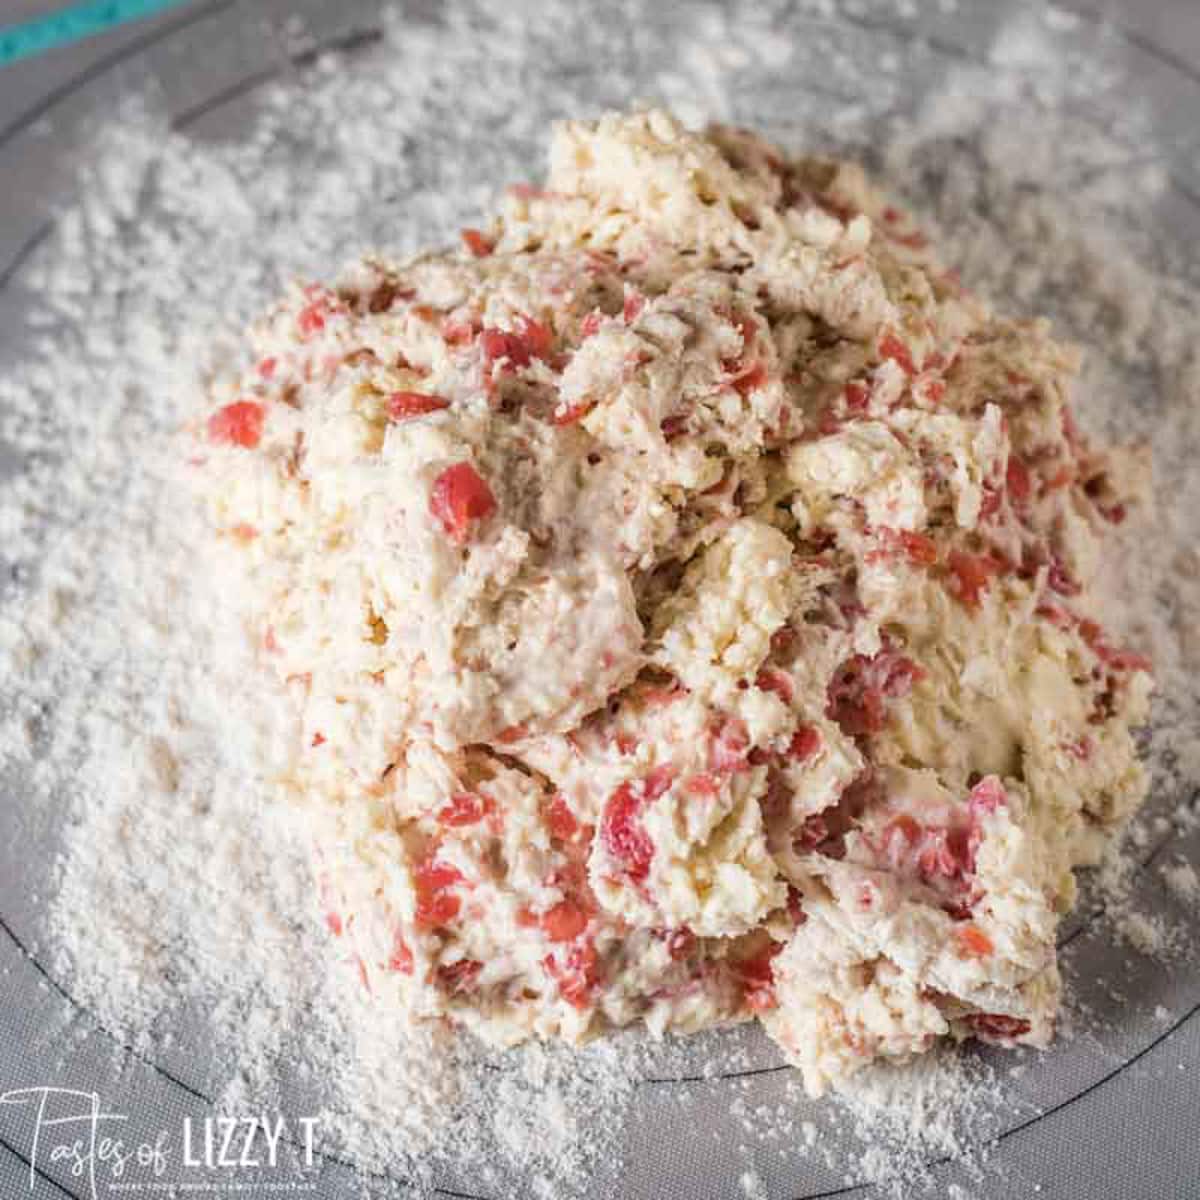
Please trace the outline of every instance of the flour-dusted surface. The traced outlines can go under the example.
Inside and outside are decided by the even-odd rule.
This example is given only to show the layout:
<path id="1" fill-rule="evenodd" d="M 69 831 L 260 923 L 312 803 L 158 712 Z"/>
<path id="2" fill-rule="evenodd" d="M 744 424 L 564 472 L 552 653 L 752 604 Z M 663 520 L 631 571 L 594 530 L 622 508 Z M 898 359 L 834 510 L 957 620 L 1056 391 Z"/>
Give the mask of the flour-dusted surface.
<path id="1" fill-rule="evenodd" d="M 429 1073 L 430 1051 L 417 1046 L 415 1072 L 362 1017 L 355 987 L 339 1000 L 340 973 L 326 987 L 315 966 L 327 952 L 282 843 L 261 838 L 262 809 L 242 774 L 270 729 L 271 711 L 240 704 L 239 652 L 201 600 L 160 588 L 129 528 L 171 528 L 153 514 L 163 490 L 134 478 L 127 501 L 116 494 L 152 432 L 175 427 L 180 364 L 196 361 L 196 330 L 218 324 L 232 333 L 292 275 L 328 276 L 370 241 L 399 254 L 474 222 L 490 189 L 528 172 L 547 116 L 592 112 L 638 94 L 664 99 L 691 118 L 731 117 L 787 134 L 791 144 L 900 148 L 884 176 L 945 227 L 950 259 L 1005 308 L 1054 309 L 1073 337 L 1108 353 L 1091 359 L 1089 386 L 1114 397 L 1130 387 L 1144 400 L 1132 414 L 1105 407 L 1120 438 L 1146 431 L 1156 440 L 1161 523 L 1185 514 L 1187 421 L 1155 418 L 1164 409 L 1182 413 L 1189 395 L 1187 291 L 1160 288 L 1136 237 L 1070 226 L 1062 195 L 1132 221 L 1163 246 L 1145 211 L 1182 230 L 1158 171 L 1113 172 L 1111 163 L 1144 163 L 1147 140 L 1135 123 L 1092 131 L 1056 111 L 1066 92 L 1097 109 L 1120 90 L 1119 61 L 1084 29 L 1010 25 L 983 74 L 945 79 L 947 60 L 845 22 L 796 20 L 790 53 L 770 27 L 711 15 L 691 26 L 670 61 L 655 53 L 670 28 L 630 21 L 635 37 L 591 31 L 588 45 L 558 36 L 569 11 L 551 5 L 545 44 L 521 45 L 515 24 L 480 37 L 433 35 L 408 22 L 375 77 L 364 54 L 278 103 L 288 151 L 264 134 L 257 147 L 202 151 L 135 128 L 98 151 L 109 167 L 87 185 L 88 215 L 64 220 L 67 244 L 32 263 L 67 323 L 123 330 L 120 356 L 106 355 L 108 332 L 34 376 L 8 376 L 5 411 L 39 415 L 15 435 L 47 456 L 45 471 L 4 507 L 16 552 L 38 560 L 43 520 L 22 512 L 26 498 L 66 526 L 80 513 L 85 525 L 45 561 L 35 633 L 41 647 L 12 737 L 43 746 L 33 795 L 72 780 L 83 822 L 68 839 L 51 936 L 22 891 L 4 915 L 53 969 L 56 944 L 71 951 L 73 991 L 170 1069 L 239 1105 L 273 1079 L 281 1059 L 291 1104 L 330 1104 L 345 1140 L 376 1161 L 439 1140 L 459 1169 L 440 1178 L 503 1195 L 503 1173 L 535 1147 L 552 1194 L 580 1187 L 594 1165 L 622 1173 L 631 1194 L 662 1195 L 661 1175 L 784 1196 L 836 1186 L 845 1173 L 913 1168 L 877 1135 L 865 1163 L 854 1131 L 870 1129 L 861 1111 L 806 1107 L 787 1073 L 684 1085 L 631 1083 L 634 1078 L 747 1072 L 772 1064 L 768 1050 L 741 1035 L 595 1061 L 583 1078 L 560 1059 L 514 1061 L 498 1094 L 480 1071 Z M 1189 1012 L 1188 909 L 1153 871 L 1113 874 L 1109 905 L 1137 939 L 1146 919 L 1179 944 L 1177 966 L 1132 945 L 1110 956 L 1111 930 L 1080 935 L 1066 950 L 1073 1038 L 1050 1060 L 1024 1059 L 1022 1077 L 975 1086 L 985 1102 L 961 1137 L 967 1146 L 1096 1080 Z M 1166 685 L 1151 747 L 1158 792 L 1132 851 L 1147 857 L 1169 833 L 1178 779 L 1196 778 L 1187 726 L 1188 562 L 1170 559 L 1188 541 L 1184 528 L 1153 546 L 1151 567 L 1170 570 L 1158 606 L 1135 616 Z M 985 1194 L 996 1171 L 1012 1186 L 1055 1183 L 1063 1160 L 1040 1156 L 1038 1131 L 1070 1118 L 1070 1109 L 1004 1142 L 966 1193 Z M 1006 144 L 1003 130 L 961 101 L 986 78 L 1006 106 L 1037 90 L 1045 136 Z M 212 1008 L 225 1050 L 202 1078 L 184 1021 L 151 1019 L 192 995 Z M 222 729 L 221 708 L 247 711 L 236 750 L 181 746 L 168 694 L 193 728 Z M 78 1070 L 93 1051 L 82 1020 L 78 1051 L 49 1000 L 33 1028 Z M 53 829 L 64 808 L 31 800 L 4 812 L 23 835 Z M 421 119 L 453 103 L 454 157 L 417 137 Z M 1176 1074 L 1169 1041 L 1094 1098 L 1165 1066 L 1160 1091 Z M 363 1072 L 337 1071 L 337 1097 L 316 1095 L 352 1043 L 374 1049 Z M 479 116 L 520 82 L 527 104 L 499 129 Z M 192 545 L 184 533 L 161 539 L 158 561 L 182 576 Z M 1044 65 L 1064 61 L 1062 43 L 1086 45 L 1088 69 L 1069 71 L 1061 89 Z M 153 1088 L 135 1065 L 111 1083 L 146 1104 Z M 956 102 L 917 105 L 916 78 L 936 77 Z M 531 97 L 519 65 L 539 55 L 555 69 Z M 915 137 L 910 145 L 869 118 L 894 107 Z M 13 859 L 11 876 L 48 895 L 45 871 Z M 114 227 L 123 234 L 82 272 L 82 249 Z M 221 705 L 204 701 L 212 686 L 199 629 L 211 636 Z M 118 628 L 145 628 L 142 650 L 122 661 Z M 454 85 L 463 74 L 493 82 L 488 103 Z M 164 632 L 182 610 L 196 617 L 174 649 Z M 462 1086 L 465 1102 L 448 1128 L 444 1087 Z M 431 181 L 403 204 L 403 220 L 380 198 Z M 104 379 L 113 405 L 73 406 L 72 394 L 96 395 Z M 950 1147 L 937 1104 L 930 1156 Z M 861 97 L 859 108 L 821 99 L 818 87 Z M 76 467 L 50 475 L 51 456 L 64 445 Z M 297 192 L 295 162 L 325 161 Z M 45 704 L 69 691 L 76 701 L 48 721 Z M 420 1079 L 423 1103 L 392 1099 Z M 970 26 L 962 13 L 945 19 L 947 38 Z M 16 957 L 8 978 L 20 987 L 31 969 Z M 1192 858 L 1186 835 L 1160 856 Z M 180 807 L 208 810 L 200 821 L 180 820 Z M 1146 571 L 1146 540 L 1127 561 Z M 315 1009 L 331 1017 L 306 1026 L 298 1017 Z M 121 770 L 122 788 L 96 786 Z M 117 292 L 132 271 L 141 287 Z"/>

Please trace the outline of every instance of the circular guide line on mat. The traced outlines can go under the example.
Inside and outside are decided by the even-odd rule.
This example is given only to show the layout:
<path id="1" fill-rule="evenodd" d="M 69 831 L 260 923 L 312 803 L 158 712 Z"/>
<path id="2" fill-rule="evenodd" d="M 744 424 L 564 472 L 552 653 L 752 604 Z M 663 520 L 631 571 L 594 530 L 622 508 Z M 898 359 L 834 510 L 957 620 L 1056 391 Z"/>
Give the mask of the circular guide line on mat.
<path id="1" fill-rule="evenodd" d="M 29 963 L 51 989 L 126 1055 L 211 1109 L 215 1103 L 214 1098 L 182 1079 L 153 1059 L 132 1047 L 103 1025 L 91 1010 L 73 996 L 70 992 L 23 943 L 0 914 L 0 930 L 6 935 L 23 959 Z M 352 1171 L 406 1186 L 415 1186 L 410 1181 L 373 1171 L 364 1171 L 354 1163 L 316 1147 L 313 1155 L 323 1162 L 340 1166 Z M 0 1145 L 9 1150 L 28 1167 L 68 1195 L 72 1194 L 30 1162 L 28 1158 L 0 1136 Z M 488 1197 L 436 1188 L 433 1193 L 465 1200 L 491 1200 Z M 282 1136 L 282 1143 L 296 1150 L 304 1148 L 288 1136 Z"/>

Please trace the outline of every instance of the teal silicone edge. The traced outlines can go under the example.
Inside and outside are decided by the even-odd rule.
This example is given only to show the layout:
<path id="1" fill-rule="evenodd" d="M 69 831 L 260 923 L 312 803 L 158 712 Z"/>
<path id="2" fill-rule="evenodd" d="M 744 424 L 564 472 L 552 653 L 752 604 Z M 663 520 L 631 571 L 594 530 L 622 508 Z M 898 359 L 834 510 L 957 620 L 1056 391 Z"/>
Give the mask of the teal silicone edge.
<path id="1" fill-rule="evenodd" d="M 161 10 L 179 5 L 184 0 L 86 0 L 47 16 L 0 28 L 0 68 L 13 63 L 109 30 L 125 23 L 143 18 Z"/>

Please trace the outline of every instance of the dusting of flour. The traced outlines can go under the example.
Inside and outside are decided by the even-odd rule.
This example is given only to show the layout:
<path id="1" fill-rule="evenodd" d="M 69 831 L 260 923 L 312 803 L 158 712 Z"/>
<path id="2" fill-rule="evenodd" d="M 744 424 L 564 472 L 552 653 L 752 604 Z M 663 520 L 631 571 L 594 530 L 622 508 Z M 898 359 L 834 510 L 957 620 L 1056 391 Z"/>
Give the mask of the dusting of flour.
<path id="1" fill-rule="evenodd" d="M 269 801 L 266 781 L 289 727 L 234 616 L 233 580 L 178 484 L 179 430 L 210 375 L 228 370 L 241 327 L 291 276 L 324 277 L 374 243 L 394 256 L 450 240 L 501 183 L 537 174 L 547 120 L 652 97 L 692 119 L 736 119 L 798 144 L 822 142 L 861 154 L 921 212 L 966 282 L 1014 311 L 1051 313 L 1090 352 L 1083 417 L 1112 440 L 1147 439 L 1156 459 L 1155 538 L 1131 532 L 1107 569 L 1117 624 L 1154 657 L 1162 689 L 1147 746 L 1155 777 L 1152 809 L 1100 874 L 1097 901 L 1116 936 L 1145 955 L 1192 953 L 1180 918 L 1146 909 L 1135 887 L 1138 861 L 1196 819 L 1184 801 L 1200 778 L 1200 754 L 1191 735 L 1200 658 L 1200 558 L 1194 548 L 1200 481 L 1187 456 L 1200 441 L 1197 296 L 1181 273 L 1168 276 L 1145 222 L 1170 189 L 1131 103 L 1121 122 L 1103 130 L 1076 116 L 1079 101 L 1120 87 L 1098 54 L 1064 60 L 1071 22 L 1026 14 L 1001 30 L 987 62 L 954 65 L 920 104 L 906 102 L 914 65 L 888 50 L 875 77 L 862 79 L 862 55 L 826 19 L 834 5 L 803 5 L 794 40 L 772 4 L 736 21 L 705 5 L 687 19 L 614 4 L 605 22 L 579 22 L 575 3 L 525 5 L 448 4 L 435 25 L 385 19 L 383 44 L 350 59 L 328 58 L 260 99 L 252 134 L 217 147 L 169 130 L 152 102 L 131 101 L 98 131 L 74 200 L 28 271 L 28 356 L 0 378 L 0 442 L 17 469 L 0 490 L 0 550 L 9 580 L 0 605 L 0 754 L 20 803 L 61 816 L 61 843 L 42 940 L 48 967 L 103 1027 L 140 1054 L 156 1056 L 177 1019 L 203 1017 L 214 1052 L 193 1082 L 229 1110 L 286 1096 L 279 1083 L 299 1074 L 319 1091 L 327 1147 L 370 1171 L 491 1194 L 614 1194 L 639 1079 L 676 1069 L 689 1052 L 625 1037 L 577 1052 L 536 1046 L 498 1057 L 442 1029 L 411 1030 L 381 1023 L 352 972 L 336 961 L 316 914 L 303 848 Z M 894 1190 L 933 1186 L 929 1159 L 970 1160 L 976 1177 L 1003 1119 L 1004 1084 L 977 1059 L 940 1056 L 901 1071 L 870 1071 L 829 1116 L 787 1089 L 768 1107 L 731 1085 L 703 1116 L 737 1131 L 737 1178 L 747 1196 L 774 1195 L 758 1159 L 778 1146 L 822 1161 L 832 1176 L 892 1180 Z M 1195 904 L 1195 866 L 1169 857 L 1160 877 L 1179 903 Z M 724 1071 L 761 1064 L 754 1049 L 713 1053 Z M 994 120 L 1003 106 L 1037 108 L 1038 123 Z"/>

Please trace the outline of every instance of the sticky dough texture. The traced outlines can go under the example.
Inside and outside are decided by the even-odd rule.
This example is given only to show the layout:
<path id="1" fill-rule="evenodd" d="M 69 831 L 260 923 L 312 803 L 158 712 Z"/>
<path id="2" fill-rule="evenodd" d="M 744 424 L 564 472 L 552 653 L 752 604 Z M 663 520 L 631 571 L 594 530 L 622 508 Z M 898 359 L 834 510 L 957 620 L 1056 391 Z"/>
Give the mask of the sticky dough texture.
<path id="1" fill-rule="evenodd" d="M 635 1021 L 678 1032 L 759 1016 L 815 1092 L 879 1056 L 909 1056 L 945 1036 L 1045 1044 L 1059 999 L 1053 936 L 1074 895 L 1073 867 L 1088 861 L 1145 794 L 1129 727 L 1144 718 L 1150 682 L 1145 662 L 1113 645 L 1093 613 L 1087 585 L 1106 528 L 1134 503 L 1140 460 L 1087 445 L 1066 403 L 1078 356 L 1040 323 L 997 318 L 941 268 L 908 216 L 883 201 L 854 166 L 786 154 L 742 130 L 687 131 L 662 111 L 565 124 L 555 130 L 545 188 L 510 188 L 499 214 L 462 249 L 399 264 L 367 259 L 333 288 L 299 286 L 251 331 L 255 366 L 217 384 L 197 432 L 196 474 L 218 535 L 238 542 L 246 568 L 238 592 L 268 668 L 290 683 L 299 727 L 279 781 L 308 821 L 330 926 L 379 1003 L 419 1017 L 449 1017 L 500 1043 L 536 1035 L 580 1039 Z"/>

